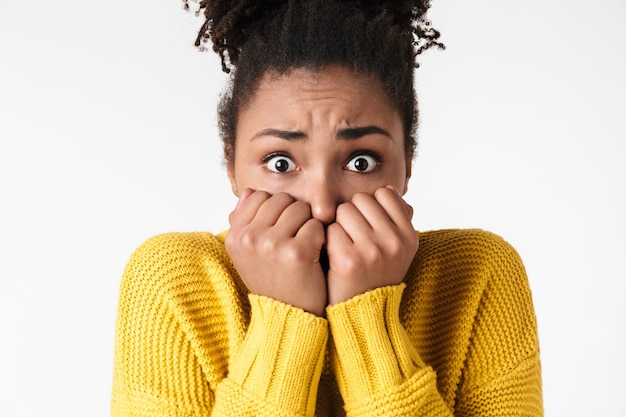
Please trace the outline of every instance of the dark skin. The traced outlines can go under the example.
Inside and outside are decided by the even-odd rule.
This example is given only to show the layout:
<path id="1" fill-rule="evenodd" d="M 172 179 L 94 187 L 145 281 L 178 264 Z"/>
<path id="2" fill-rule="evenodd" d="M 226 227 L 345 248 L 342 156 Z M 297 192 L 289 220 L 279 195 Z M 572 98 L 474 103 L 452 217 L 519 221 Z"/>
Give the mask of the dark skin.
<path id="1" fill-rule="evenodd" d="M 226 247 L 243 280 L 252 293 L 267 296 L 322 317 L 326 306 L 336 304 L 373 289 L 401 282 L 418 248 L 418 239 L 411 222 L 412 210 L 401 197 L 407 189 L 411 166 L 405 154 L 403 127 L 399 114 L 391 105 L 379 80 L 370 76 L 353 73 L 342 67 L 334 66 L 315 71 L 296 69 L 285 75 L 266 74 L 249 103 L 241 112 L 238 120 L 234 162 L 229 165 L 228 172 L 233 191 L 240 199 L 230 218 L 230 231 L 226 240 Z M 326 271 L 319 259 L 324 247 L 327 252 L 329 265 Z"/>

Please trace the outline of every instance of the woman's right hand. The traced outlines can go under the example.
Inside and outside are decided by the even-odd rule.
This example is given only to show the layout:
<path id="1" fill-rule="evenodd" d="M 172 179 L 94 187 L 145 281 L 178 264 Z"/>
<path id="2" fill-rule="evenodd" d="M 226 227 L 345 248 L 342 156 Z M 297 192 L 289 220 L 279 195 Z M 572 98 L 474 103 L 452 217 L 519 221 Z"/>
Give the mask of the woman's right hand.
<path id="1" fill-rule="evenodd" d="M 319 316 L 323 316 L 327 301 L 327 292 L 325 275 L 319 261 L 321 249 L 325 243 L 325 232 L 322 222 L 312 218 L 310 204 L 296 200 L 286 193 L 270 194 L 264 191 L 246 189 L 241 193 L 237 206 L 229 216 L 230 229 L 225 242 L 227 250 L 242 279 L 251 293 L 266 296 L 304 310 Z"/>

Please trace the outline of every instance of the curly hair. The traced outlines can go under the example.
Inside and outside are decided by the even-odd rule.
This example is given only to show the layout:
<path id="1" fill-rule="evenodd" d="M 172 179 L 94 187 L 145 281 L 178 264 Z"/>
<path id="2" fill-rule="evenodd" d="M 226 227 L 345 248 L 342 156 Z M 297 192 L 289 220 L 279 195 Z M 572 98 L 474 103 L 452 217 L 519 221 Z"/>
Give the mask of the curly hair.
<path id="1" fill-rule="evenodd" d="M 407 160 L 412 160 L 415 151 L 418 113 L 413 74 L 417 66 L 416 57 L 425 50 L 434 46 L 444 49 L 444 45 L 438 41 L 440 34 L 430 24 L 425 15 L 430 5 L 430 1 L 318 0 L 200 0 L 196 13 L 204 13 L 205 19 L 196 39 L 196 46 L 204 50 L 209 40 L 221 58 L 223 72 L 231 73 L 230 84 L 222 96 L 218 109 L 218 125 L 223 142 L 225 159 L 228 164 L 233 163 L 238 115 L 254 94 L 261 78 L 268 72 L 283 75 L 296 68 L 305 68 L 316 71 L 331 65 L 339 65 L 361 74 L 373 75 L 380 80 L 391 102 L 400 114 L 403 122 Z M 189 9 L 188 0 L 183 0 L 185 9 Z"/>

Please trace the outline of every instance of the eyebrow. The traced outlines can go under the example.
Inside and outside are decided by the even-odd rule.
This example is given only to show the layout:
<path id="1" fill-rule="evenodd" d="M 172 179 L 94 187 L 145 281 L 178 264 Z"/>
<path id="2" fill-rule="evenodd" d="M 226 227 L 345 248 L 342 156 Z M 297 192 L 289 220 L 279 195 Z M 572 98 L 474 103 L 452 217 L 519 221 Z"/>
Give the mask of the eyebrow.
<path id="1" fill-rule="evenodd" d="M 287 140 L 301 140 L 307 138 L 306 134 L 300 131 L 288 131 L 276 129 L 269 128 L 261 131 L 255 134 L 251 139 L 252 140 L 265 136 L 271 136 Z"/>
<path id="2" fill-rule="evenodd" d="M 357 139 L 367 135 L 376 134 L 386 136 L 391 139 L 391 134 L 387 131 L 377 126 L 364 126 L 366 127 L 348 128 L 339 130 L 337 137 L 341 139 Z"/>
<path id="3" fill-rule="evenodd" d="M 367 126 L 363 127 L 349 128 L 339 130 L 337 133 L 337 139 L 351 140 L 358 139 L 366 135 L 377 134 L 385 136 L 391 139 L 392 137 L 388 131 L 377 126 Z M 303 132 L 299 131 L 289 131 L 269 128 L 261 131 L 254 135 L 251 140 L 254 140 L 260 137 L 267 136 L 271 136 L 290 141 L 307 139 L 307 135 Z"/>

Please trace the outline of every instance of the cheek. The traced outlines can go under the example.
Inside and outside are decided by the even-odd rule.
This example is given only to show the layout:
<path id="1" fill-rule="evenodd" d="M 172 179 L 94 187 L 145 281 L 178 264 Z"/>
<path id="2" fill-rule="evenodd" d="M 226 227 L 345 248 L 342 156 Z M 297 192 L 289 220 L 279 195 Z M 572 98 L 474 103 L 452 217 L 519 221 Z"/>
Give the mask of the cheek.
<path id="1" fill-rule="evenodd" d="M 236 189 L 240 192 L 247 188 L 255 189 L 254 179 L 254 175 L 251 175 L 249 167 L 249 162 L 236 153 L 234 157 L 234 163 L 228 167 L 228 176 L 232 186 L 234 191 Z"/>
<path id="2" fill-rule="evenodd" d="M 386 176 L 390 184 L 395 186 L 401 194 L 403 193 L 405 188 L 408 177 L 409 172 L 407 169 L 407 163 L 403 156 L 396 159 L 393 165 L 390 169 Z"/>
<path id="3" fill-rule="evenodd" d="M 246 188 L 256 189 L 255 190 L 259 189 L 259 183 L 258 178 L 260 177 L 251 174 L 244 164 L 238 164 L 235 173 L 235 181 L 239 189 L 242 190 Z"/>
<path id="4" fill-rule="evenodd" d="M 254 190 L 265 191 L 271 194 L 274 194 L 278 192 L 285 191 L 286 182 L 284 177 L 280 177 L 269 173 L 256 160 L 254 161 L 239 161 L 240 163 L 236 166 L 234 178 L 235 183 L 240 192 L 244 189 L 249 188 Z"/>

